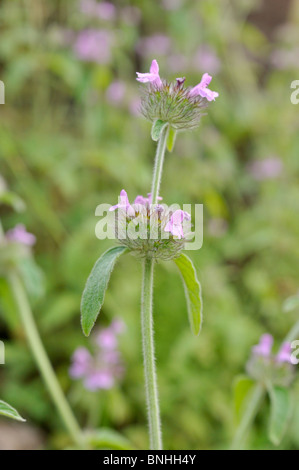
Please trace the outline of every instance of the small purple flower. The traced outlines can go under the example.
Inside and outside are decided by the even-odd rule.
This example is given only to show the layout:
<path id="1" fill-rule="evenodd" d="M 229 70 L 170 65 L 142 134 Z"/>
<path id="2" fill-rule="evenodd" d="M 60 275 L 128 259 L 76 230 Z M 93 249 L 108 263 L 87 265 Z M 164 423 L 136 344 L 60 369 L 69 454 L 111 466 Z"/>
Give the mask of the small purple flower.
<path id="1" fill-rule="evenodd" d="M 179 239 L 184 238 L 183 228 L 182 224 L 184 220 L 190 220 L 191 218 L 190 214 L 189 214 L 185 211 L 180 210 L 176 210 L 171 216 L 169 221 L 166 225 L 164 231 L 172 233 L 172 235 L 178 237 Z"/>
<path id="2" fill-rule="evenodd" d="M 126 211 L 128 216 L 134 216 L 135 214 L 134 208 L 130 205 L 128 197 L 126 192 L 124 189 L 120 192 L 119 203 L 115 205 L 110 207 L 109 211 L 113 211 L 117 209 L 122 209 Z"/>
<path id="3" fill-rule="evenodd" d="M 36 241 L 36 237 L 32 234 L 26 231 L 25 225 L 21 224 L 17 224 L 14 228 L 7 231 L 6 234 L 6 238 L 11 241 L 23 244 L 28 246 L 32 246 L 34 245 Z"/>
<path id="4" fill-rule="evenodd" d="M 69 371 L 71 378 L 76 379 L 82 379 L 84 387 L 89 390 L 94 391 L 102 389 L 111 389 L 115 384 L 115 382 L 123 376 L 124 368 L 118 348 L 118 342 L 117 335 L 123 332 L 125 327 L 124 323 L 120 320 L 114 320 L 109 327 L 100 330 L 95 339 L 95 350 L 93 355 L 85 347 L 79 347 L 74 353 L 72 357 L 72 362 Z"/>
<path id="5" fill-rule="evenodd" d="M 248 168 L 250 173 L 255 180 L 260 181 L 277 178 L 281 173 L 283 169 L 283 164 L 279 157 L 269 157 L 262 160 L 256 160 L 250 164 Z"/>
<path id="6" fill-rule="evenodd" d="M 268 334 L 264 334 L 260 339 L 260 340 L 259 344 L 253 347 L 252 350 L 253 354 L 267 358 L 270 358 L 273 344 L 274 341 L 272 335 Z"/>
<path id="7" fill-rule="evenodd" d="M 286 362 L 292 364 L 292 358 L 291 360 L 292 351 L 291 344 L 288 342 L 284 342 L 281 347 L 276 357 L 276 361 L 279 363 L 283 363 Z"/>
<path id="8" fill-rule="evenodd" d="M 112 40 L 111 35 L 109 31 L 103 30 L 91 29 L 87 29 L 80 32 L 76 39 L 74 46 L 74 51 L 77 56 L 80 60 L 87 61 L 95 62 L 101 64 L 106 64 L 110 62 L 111 56 L 111 46 Z"/>
<path id="9" fill-rule="evenodd" d="M 162 87 L 162 82 L 159 75 L 159 68 L 158 64 L 156 60 L 153 60 L 150 69 L 150 73 L 142 73 L 136 72 L 138 77 L 137 76 L 137 81 L 144 83 L 150 82 L 154 85 L 158 87 Z"/>
<path id="10" fill-rule="evenodd" d="M 95 10 L 96 15 L 101 19 L 110 21 L 114 19 L 116 15 L 116 7 L 111 3 L 106 1 L 102 1 L 104 2 L 97 3 Z"/>
<path id="11" fill-rule="evenodd" d="M 211 90 L 207 88 L 210 83 L 212 79 L 212 77 L 207 73 L 205 73 L 202 78 L 201 82 L 193 88 L 192 88 L 190 92 L 190 96 L 193 97 L 200 96 L 205 98 L 209 101 L 213 101 L 214 100 L 219 96 L 218 92 L 211 91 Z"/>
<path id="12" fill-rule="evenodd" d="M 117 104 L 122 102 L 125 96 L 126 89 L 125 84 L 125 83 L 121 81 L 115 81 L 111 83 L 106 92 L 106 96 L 109 101 L 114 104 Z"/>

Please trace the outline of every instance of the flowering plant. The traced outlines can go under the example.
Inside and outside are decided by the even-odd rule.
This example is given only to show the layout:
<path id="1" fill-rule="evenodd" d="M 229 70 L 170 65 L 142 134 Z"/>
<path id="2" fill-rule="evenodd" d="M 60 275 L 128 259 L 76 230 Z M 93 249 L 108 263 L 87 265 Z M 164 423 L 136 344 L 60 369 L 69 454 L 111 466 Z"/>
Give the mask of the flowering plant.
<path id="1" fill-rule="evenodd" d="M 137 80 L 142 83 L 147 83 L 147 87 L 143 92 L 141 107 L 144 116 L 152 122 L 151 138 L 158 142 L 151 191 L 147 197 L 137 196 L 132 205 L 125 190 L 121 191 L 118 204 L 111 206 L 109 211 L 116 212 L 116 236 L 120 245 L 108 250 L 97 260 L 88 279 L 82 296 L 81 309 L 81 318 L 84 335 L 90 334 L 104 301 L 105 292 L 116 260 L 123 254 L 129 252 L 142 258 L 143 270 L 141 309 L 141 316 L 145 381 L 151 449 L 162 449 L 162 439 L 154 352 L 153 329 L 153 286 L 154 264 L 158 259 L 174 260 L 180 271 L 185 289 L 190 324 L 195 335 L 199 335 L 202 324 L 202 309 L 201 288 L 192 261 L 182 252 L 188 240 L 188 232 L 184 227 L 184 223 L 190 221 L 191 215 L 184 210 L 167 211 L 161 204 L 160 188 L 165 151 L 173 149 L 177 132 L 197 128 L 204 110 L 219 94 L 208 89 L 212 77 L 205 73 L 200 83 L 194 87 L 184 87 L 185 78 L 178 78 L 174 84 L 160 78 L 158 62 L 153 59 L 149 73 L 137 73 Z M 139 228 L 137 237 L 132 235 L 137 227 Z"/>

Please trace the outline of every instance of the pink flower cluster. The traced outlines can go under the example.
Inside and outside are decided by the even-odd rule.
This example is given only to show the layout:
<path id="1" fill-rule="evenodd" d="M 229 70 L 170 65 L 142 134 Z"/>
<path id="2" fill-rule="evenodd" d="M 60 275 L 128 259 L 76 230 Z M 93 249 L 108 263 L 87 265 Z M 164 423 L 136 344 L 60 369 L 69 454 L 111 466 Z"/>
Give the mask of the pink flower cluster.
<path id="1" fill-rule="evenodd" d="M 77 37 L 75 41 L 74 47 L 74 51 L 76 55 L 80 60 L 85 61 L 93 62 L 101 64 L 108 64 L 111 58 L 111 53 L 112 37 L 110 32 L 105 30 L 93 29 L 85 29 L 80 32 Z"/>
<path id="2" fill-rule="evenodd" d="M 272 349 L 274 341 L 272 335 L 268 334 L 264 334 L 260 339 L 259 345 L 253 346 L 252 351 L 254 355 L 268 359 L 272 359 Z M 291 344 L 287 342 L 284 342 L 281 347 L 278 353 L 274 358 L 276 363 L 288 363 L 292 364 L 291 357 L 292 350 L 291 348 Z"/>
<path id="3" fill-rule="evenodd" d="M 17 224 L 14 228 L 7 231 L 6 234 L 6 239 L 10 241 L 19 243 L 25 245 L 29 246 L 33 246 L 34 245 L 36 241 L 36 237 L 32 234 L 26 231 L 25 225 L 21 224 Z"/>
<path id="4" fill-rule="evenodd" d="M 128 217 L 135 217 L 137 213 L 141 212 L 142 207 L 148 210 L 152 209 L 161 213 L 165 210 L 160 204 L 152 205 L 152 197 L 149 192 L 146 198 L 139 194 L 135 199 L 133 205 L 130 204 L 127 193 L 124 189 L 120 192 L 119 203 L 110 207 L 109 211 L 115 211 L 116 209 L 120 209 L 125 211 Z M 164 229 L 165 232 L 170 232 L 174 236 L 180 239 L 184 238 L 183 225 L 184 220 L 191 220 L 190 214 L 185 211 L 181 210 L 176 210 L 171 214 L 169 219 Z M 162 200 L 161 196 L 157 200 Z"/>
<path id="5" fill-rule="evenodd" d="M 190 90 L 189 95 L 190 98 L 200 96 L 207 99 L 209 101 L 214 101 L 219 96 L 218 92 L 211 91 L 208 86 L 213 78 L 207 73 L 205 73 L 202 78 L 201 82 Z M 162 87 L 163 85 L 162 81 L 159 75 L 159 67 L 157 61 L 153 59 L 150 69 L 150 73 L 141 73 L 137 72 L 137 81 L 144 83 L 150 82 L 158 88 Z"/>
<path id="6" fill-rule="evenodd" d="M 116 381 L 122 378 L 124 372 L 124 368 L 121 359 L 120 353 L 118 349 L 118 335 L 124 331 L 125 325 L 121 320 L 115 320 L 109 327 L 100 330 L 95 339 L 96 347 L 94 356 L 84 347 L 80 347 L 76 349 L 72 357 L 72 363 L 69 372 L 70 376 L 74 379 L 79 379 L 83 380 L 83 384 L 86 389 L 92 391 L 103 389 L 110 389 L 115 385 Z"/>

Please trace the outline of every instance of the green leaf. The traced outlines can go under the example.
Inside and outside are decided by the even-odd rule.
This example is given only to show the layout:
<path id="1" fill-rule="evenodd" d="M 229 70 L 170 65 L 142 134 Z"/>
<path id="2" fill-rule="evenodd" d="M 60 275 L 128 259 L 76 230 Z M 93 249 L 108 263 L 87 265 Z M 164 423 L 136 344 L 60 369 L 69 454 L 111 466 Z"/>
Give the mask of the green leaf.
<path id="1" fill-rule="evenodd" d="M 108 250 L 98 259 L 93 268 L 90 275 L 87 280 L 82 296 L 81 305 L 81 318 L 82 328 L 85 335 L 88 337 L 92 329 L 103 304 L 104 300 L 105 292 L 107 288 L 111 273 L 114 267 L 116 261 L 120 255 L 127 251 L 127 247 L 117 246 L 119 247 L 114 247 Z"/>
<path id="2" fill-rule="evenodd" d="M 275 386 L 269 386 L 268 388 L 271 404 L 271 412 L 269 428 L 269 438 L 271 442 L 275 445 L 279 445 L 287 429 L 292 410 L 292 406 L 290 393 L 288 389 L 283 387 Z"/>
<path id="3" fill-rule="evenodd" d="M 158 141 L 160 137 L 161 133 L 164 128 L 164 127 L 168 125 L 168 123 L 158 119 L 153 124 L 151 132 L 151 136 L 154 141 Z"/>
<path id="4" fill-rule="evenodd" d="M 7 417 L 18 421 L 25 422 L 26 420 L 20 416 L 16 409 L 11 406 L 7 403 L 1 400 L 0 401 L 0 415 L 6 416 Z"/>
<path id="5" fill-rule="evenodd" d="M 86 440 L 89 445 L 94 449 L 125 450 L 130 450 L 134 449 L 131 443 L 123 436 L 119 433 L 109 429 L 102 428 L 102 429 L 90 432 L 86 434 Z"/>
<path id="6" fill-rule="evenodd" d="M 190 323 L 191 329 L 196 336 L 200 334 L 202 323 L 202 305 L 201 290 L 201 286 L 197 278 L 196 272 L 193 264 L 189 257 L 185 254 L 181 254 L 179 258 L 175 259 L 174 260 L 179 269 L 182 276 L 185 292 L 188 310 L 189 321 Z"/>
<path id="7" fill-rule="evenodd" d="M 177 131 L 171 127 L 170 127 L 168 132 L 166 145 L 169 152 L 172 152 L 176 139 Z"/>
<path id="8" fill-rule="evenodd" d="M 241 375 L 236 377 L 233 384 L 234 390 L 234 403 L 235 415 L 238 423 L 240 420 L 247 403 L 250 398 L 252 390 L 255 385 L 255 381 L 245 375 Z"/>
<path id="9" fill-rule="evenodd" d="M 3 204 L 7 205 L 11 207 L 17 212 L 21 212 L 25 210 L 26 206 L 23 200 L 18 196 L 12 192 L 8 191 L 5 191 L 0 194 L 0 203 Z"/>

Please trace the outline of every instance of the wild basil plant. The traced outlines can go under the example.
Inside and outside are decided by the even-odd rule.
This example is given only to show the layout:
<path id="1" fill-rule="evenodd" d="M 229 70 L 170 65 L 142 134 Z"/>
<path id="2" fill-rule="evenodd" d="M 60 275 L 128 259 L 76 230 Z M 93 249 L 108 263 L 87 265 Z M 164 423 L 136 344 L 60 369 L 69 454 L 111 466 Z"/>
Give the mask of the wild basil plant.
<path id="1" fill-rule="evenodd" d="M 168 210 L 161 203 L 160 188 L 165 151 L 172 151 L 177 133 L 189 129 L 194 129 L 198 126 L 204 110 L 219 94 L 207 88 L 213 78 L 205 72 L 200 83 L 194 87 L 185 87 L 185 78 L 177 78 L 175 82 L 169 82 L 160 78 L 158 62 L 153 59 L 149 73 L 137 73 L 137 80 L 145 85 L 142 94 L 141 112 L 152 123 L 151 138 L 157 142 L 157 146 L 151 191 L 146 197 L 138 195 L 132 205 L 125 190 L 121 191 L 118 204 L 110 207 L 110 212 L 115 213 L 115 236 L 119 244 L 105 252 L 96 262 L 88 279 L 82 296 L 81 311 L 82 327 L 85 335 L 89 335 L 101 309 L 111 273 L 118 258 L 125 253 L 131 253 L 140 258 L 143 266 L 141 313 L 145 383 L 151 449 L 162 449 L 162 441 L 157 382 L 156 376 L 153 331 L 153 288 L 154 266 L 160 260 L 173 260 L 180 272 L 184 286 L 191 329 L 195 335 L 199 335 L 202 324 L 202 309 L 201 288 L 192 262 L 183 251 L 190 239 L 190 234 L 186 226 L 192 217 L 184 210 Z"/>

